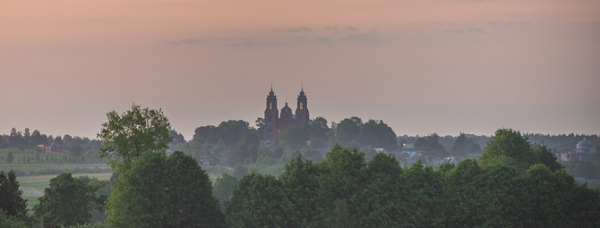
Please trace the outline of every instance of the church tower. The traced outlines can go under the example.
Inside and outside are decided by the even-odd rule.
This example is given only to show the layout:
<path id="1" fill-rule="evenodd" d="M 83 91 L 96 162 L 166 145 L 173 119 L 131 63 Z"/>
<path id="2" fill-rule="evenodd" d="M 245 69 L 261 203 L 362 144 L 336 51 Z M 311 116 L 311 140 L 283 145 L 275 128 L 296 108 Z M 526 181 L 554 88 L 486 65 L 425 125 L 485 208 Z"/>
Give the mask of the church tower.
<path id="1" fill-rule="evenodd" d="M 274 143 L 276 142 L 277 129 L 279 112 L 277 108 L 277 98 L 272 88 L 268 95 L 266 101 L 266 109 L 264 113 L 265 114 L 264 119 L 264 128 L 263 139 L 268 140 Z"/>
<path id="2" fill-rule="evenodd" d="M 307 105 L 307 98 L 302 87 L 302 89 L 297 99 L 297 105 L 295 113 L 296 124 L 300 126 L 301 126 L 305 125 L 309 123 L 309 111 Z"/>

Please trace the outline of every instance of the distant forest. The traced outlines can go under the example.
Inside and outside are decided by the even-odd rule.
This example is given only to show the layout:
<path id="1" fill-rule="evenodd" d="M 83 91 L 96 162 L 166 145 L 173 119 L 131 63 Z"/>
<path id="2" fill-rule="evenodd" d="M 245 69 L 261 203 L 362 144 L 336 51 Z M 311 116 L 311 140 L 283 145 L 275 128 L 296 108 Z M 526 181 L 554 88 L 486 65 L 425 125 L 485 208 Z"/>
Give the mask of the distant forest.
<path id="1" fill-rule="evenodd" d="M 325 159 L 324 154 L 335 144 L 363 151 L 367 159 L 375 155 L 379 147 L 390 153 L 395 154 L 401 165 L 406 167 L 420 159 L 428 164 L 439 162 L 445 157 L 452 156 L 459 160 L 479 157 L 482 151 L 493 136 L 466 134 L 461 133 L 457 136 L 440 136 L 435 133 L 424 136 L 397 135 L 395 131 L 381 120 L 372 120 L 364 121 L 358 117 L 350 117 L 337 122 L 328 122 L 324 117 L 316 117 L 311 124 L 301 128 L 292 126 L 278 135 L 279 145 L 261 145 L 264 120 L 258 117 L 254 124 L 241 120 L 232 120 L 224 121 L 217 125 L 209 125 L 197 127 L 194 132 L 193 138 L 187 139 L 175 130 L 170 130 L 169 134 L 173 139 L 169 144 L 169 149 L 183 152 L 195 158 L 201 163 L 213 164 L 219 163 L 233 167 L 240 177 L 252 171 L 277 175 L 283 171 L 284 164 L 300 153 L 306 159 L 317 161 Z M 31 131 L 28 127 L 22 131 L 12 128 L 10 134 L 0 135 L 0 149 L 11 149 L 35 151 L 41 153 L 45 149 L 39 145 L 59 147 L 64 149 L 63 156 L 49 155 L 45 156 L 41 154 L 14 158 L 10 162 L 94 162 L 103 161 L 98 150 L 102 145 L 101 140 L 68 135 L 60 136 L 45 135 L 37 130 Z M 600 140 L 598 135 L 563 134 L 557 135 L 526 133 L 522 135 L 533 144 L 545 145 L 551 152 L 573 151 L 577 143 L 585 138 L 596 147 L 596 151 L 600 151 Z M 600 179 L 600 161 L 571 161 L 562 163 L 571 174 L 592 179 Z M 418 152 L 420 156 L 414 157 L 402 152 L 413 151 Z M 6 153 L 0 153 L 0 161 L 7 161 Z"/>
<path id="2" fill-rule="evenodd" d="M 600 227 L 600 190 L 575 178 L 598 179 L 599 153 L 591 154 L 584 160 L 575 159 L 560 163 L 554 155 L 553 150 L 571 150 L 582 137 L 596 144 L 599 137 L 570 135 L 550 136 L 522 134 L 514 129 L 498 129 L 492 137 L 461 134 L 455 137 L 441 137 L 436 134 L 419 137 L 399 136 L 381 120 L 363 121 L 355 116 L 330 125 L 321 116 L 302 128 L 291 127 L 278 134 L 278 145 L 261 143 L 261 119 L 256 120 L 254 128 L 247 122 L 239 120 L 224 121 L 217 126 L 208 125 L 196 128 L 193 139 L 188 140 L 172 129 L 163 112 L 133 105 L 131 110 L 124 113 L 109 112 L 96 140 L 67 136 L 46 136 L 37 131 L 22 133 L 15 129 L 0 138 L 2 162 L 87 162 L 88 154 L 108 162 L 112 175 L 110 180 L 74 176 L 69 172 L 61 173 L 49 180 L 49 185 L 31 210 L 27 209 L 27 201 L 23 199 L 16 171 L 0 172 L 0 227 L 345 227 Z M 63 154 L 64 159 L 58 161 L 45 154 Z M 21 155 L 35 153 L 35 160 Z M 55 145 L 61 152 L 52 152 Z M 93 220 L 92 213 L 99 215 Z"/>

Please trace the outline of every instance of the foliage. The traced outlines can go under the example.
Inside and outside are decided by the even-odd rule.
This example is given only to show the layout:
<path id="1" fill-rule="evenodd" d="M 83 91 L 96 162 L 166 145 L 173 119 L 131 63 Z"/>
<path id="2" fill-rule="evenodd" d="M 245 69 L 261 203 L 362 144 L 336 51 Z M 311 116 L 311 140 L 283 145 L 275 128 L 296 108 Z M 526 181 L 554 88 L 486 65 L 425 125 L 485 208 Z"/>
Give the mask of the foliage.
<path id="1" fill-rule="evenodd" d="M 14 159 L 14 156 L 12 152 L 10 152 L 7 154 L 6 161 L 8 163 L 12 163 Z"/>
<path id="2" fill-rule="evenodd" d="M 18 219 L 23 219 L 27 214 L 27 201 L 22 198 L 22 192 L 19 188 L 19 183 L 16 179 L 16 175 L 14 171 L 9 171 L 8 173 L 0 172 L 0 210 L 7 216 L 14 217 Z"/>
<path id="3" fill-rule="evenodd" d="M 296 150 L 298 150 L 307 146 L 308 134 L 300 128 L 293 126 L 295 127 L 290 127 L 278 135 L 278 139 L 280 144 L 285 147 L 289 150 L 291 151 Z"/>
<path id="4" fill-rule="evenodd" d="M 197 163 L 194 159 L 178 151 L 167 157 L 164 152 L 151 152 L 143 153 L 130 169 L 121 172 L 117 183 L 113 188 L 108 203 L 108 223 L 114 227 L 224 227 L 223 215 L 219 208 L 219 202 L 212 194 L 212 188 L 207 174 Z"/>
<path id="5" fill-rule="evenodd" d="M 362 125 L 362 121 L 357 117 L 352 117 L 343 120 L 335 126 L 336 138 L 336 142 L 340 143 L 341 145 L 348 146 L 353 142 L 356 142 L 360 133 L 360 126 Z"/>
<path id="6" fill-rule="evenodd" d="M 535 144 L 534 145 L 530 144 L 526 137 L 522 136 L 520 132 L 510 129 L 500 129 L 496 131 L 495 135 L 488 143 L 482 154 L 480 161 L 483 166 L 487 166 L 496 163 L 511 163 L 521 169 L 526 169 L 535 164 L 544 164 L 553 171 L 561 169 L 562 167 L 556 160 L 554 156 L 547 147 Z"/>
<path id="7" fill-rule="evenodd" d="M 91 185 L 86 185 L 82 180 L 75 178 L 69 173 L 64 173 L 50 180 L 50 186 L 44 190 L 44 196 L 40 197 L 37 205 L 34 206 L 33 210 L 36 216 L 41 220 L 44 227 L 49 227 L 72 226 L 79 224 L 85 224 L 91 216 L 90 212 L 94 206 L 95 200 L 95 192 L 99 186 Z"/>
<path id="8" fill-rule="evenodd" d="M 5 228 L 23 228 L 27 227 L 25 222 L 17 219 L 15 217 L 6 215 L 4 211 L 2 210 L 0 210 L 0 227 Z"/>
<path id="9" fill-rule="evenodd" d="M 132 164 L 143 152 L 152 151 L 158 151 L 168 148 L 168 143 L 174 139 L 170 136 L 171 126 L 161 110 L 154 110 L 146 108 L 142 108 L 138 105 L 133 104 L 131 109 L 120 115 L 115 111 L 107 112 L 108 122 L 103 123 L 101 131 L 98 136 L 103 142 L 100 152 L 102 157 L 108 157 L 112 168 L 116 170 L 126 170 L 130 168 Z"/>
<path id="10" fill-rule="evenodd" d="M 279 178 L 254 173 L 244 176 L 236 187 L 226 208 L 226 218 L 231 227 L 599 227 L 600 221 L 596 218 L 600 211 L 600 191 L 578 185 L 563 169 L 554 171 L 545 164 L 535 164 L 525 169 L 520 168 L 516 159 L 502 155 L 495 156 L 493 161 L 482 167 L 477 160 L 466 159 L 456 165 L 444 164 L 433 168 L 418 161 L 406 169 L 401 168 L 394 156 L 377 152 L 367 163 L 363 154 L 355 149 L 350 149 L 335 145 L 327 155 L 327 160 L 316 163 L 297 157 L 288 163 Z"/>
<path id="11" fill-rule="evenodd" d="M 439 141 L 440 137 L 435 133 L 425 137 L 419 138 L 415 141 L 414 146 L 416 150 L 421 151 L 427 156 L 434 158 L 440 159 L 444 157 L 448 156 L 448 154 L 445 148 L 441 145 Z"/>
<path id="12" fill-rule="evenodd" d="M 273 176 L 252 173 L 245 176 L 240 180 L 227 204 L 225 212 L 228 226 L 233 228 L 242 227 L 289 227 L 288 220 L 286 216 L 289 215 L 288 210 L 290 207 L 286 199 L 283 191 L 281 182 Z"/>
<path id="13" fill-rule="evenodd" d="M 316 117 L 318 118 L 313 119 L 312 124 L 308 126 L 308 137 L 310 141 L 310 146 L 313 148 L 323 148 L 327 146 L 327 142 L 329 141 L 328 133 L 330 129 L 329 128 L 327 124 L 327 120 L 325 118 L 321 117 Z"/>
<path id="14" fill-rule="evenodd" d="M 222 176 L 218 177 L 214 183 L 213 194 L 219 201 L 221 206 L 225 206 L 225 203 L 229 198 L 231 196 L 234 189 L 237 184 L 237 179 L 233 176 L 227 173 L 223 173 Z"/>
<path id="15" fill-rule="evenodd" d="M 373 120 L 370 120 L 360 126 L 360 133 L 358 139 L 359 144 L 363 147 L 383 148 L 389 151 L 395 150 L 398 145 L 396 135 L 392 129 L 386 124 L 381 120 L 377 121 Z"/>
<path id="16" fill-rule="evenodd" d="M 469 154 L 477 154 L 481 152 L 481 149 L 479 145 L 473 141 L 473 139 L 467 137 L 464 133 L 460 133 L 460 135 L 459 136 L 455 138 L 452 148 L 449 153 L 453 155 L 454 156 L 459 156 L 464 157 L 468 155 Z"/>

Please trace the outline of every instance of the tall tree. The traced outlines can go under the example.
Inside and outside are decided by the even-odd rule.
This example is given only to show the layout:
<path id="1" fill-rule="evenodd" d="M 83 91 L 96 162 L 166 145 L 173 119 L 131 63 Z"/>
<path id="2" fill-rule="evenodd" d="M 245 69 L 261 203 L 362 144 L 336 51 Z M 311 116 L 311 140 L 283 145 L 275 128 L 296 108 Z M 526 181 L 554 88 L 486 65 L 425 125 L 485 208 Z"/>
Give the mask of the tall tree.
<path id="1" fill-rule="evenodd" d="M 329 141 L 328 135 L 327 135 L 330 129 L 329 128 L 326 119 L 322 117 L 318 117 L 313 120 L 311 125 L 308 126 L 308 131 L 310 143 L 311 148 L 324 148 L 327 146 L 327 142 Z"/>
<path id="2" fill-rule="evenodd" d="M 219 202 L 212 194 L 212 189 L 208 175 L 198 165 L 195 159 L 180 152 L 176 151 L 167 158 L 166 153 L 154 152 L 143 153 L 130 169 L 121 172 L 116 185 L 112 188 L 108 203 L 108 223 L 115 227 L 224 227 L 224 218 L 219 206 Z"/>
<path id="3" fill-rule="evenodd" d="M 7 154 L 6 161 L 8 163 L 12 163 L 14 160 L 14 156 L 12 152 L 10 152 Z"/>
<path id="4" fill-rule="evenodd" d="M 87 223 L 91 215 L 91 211 L 94 205 L 95 199 L 94 194 L 98 187 L 86 185 L 83 181 L 72 177 L 71 173 L 63 173 L 50 180 L 50 186 L 44 190 L 44 195 L 38 199 L 38 203 L 33 208 L 34 213 L 42 222 L 43 227 L 51 228 L 65 226 L 73 226 Z"/>
<path id="5" fill-rule="evenodd" d="M 7 216 L 12 216 L 21 219 L 25 217 L 27 213 L 27 200 L 22 199 L 22 191 L 18 189 L 20 185 L 16 179 L 16 175 L 14 171 L 9 171 L 8 173 L 0 172 L 0 210 L 4 211 Z"/>
<path id="6" fill-rule="evenodd" d="M 233 192 L 234 189 L 237 184 L 237 179 L 233 176 L 227 173 L 223 173 L 222 176 L 218 177 L 214 183 L 213 194 L 219 201 L 221 206 L 224 206 Z"/>
<path id="7" fill-rule="evenodd" d="M 357 143 L 358 137 L 360 133 L 360 126 L 362 125 L 362 121 L 357 117 L 352 117 L 343 120 L 337 124 L 335 130 L 336 136 L 336 142 L 340 143 L 341 145 L 348 146 L 352 143 Z"/>
<path id="8" fill-rule="evenodd" d="M 283 191 L 281 181 L 272 176 L 259 174 L 255 173 L 251 173 L 243 177 L 238 183 L 227 205 L 225 212 L 228 226 L 233 228 L 244 227 L 291 227 L 288 223 L 290 213 L 289 208 L 289 203 L 286 199 Z"/>
<path id="9" fill-rule="evenodd" d="M 108 122 L 103 123 L 101 131 L 97 136 L 104 142 L 100 150 L 101 157 L 108 157 L 112 168 L 120 171 L 129 169 L 134 161 L 144 152 L 163 150 L 168 148 L 168 143 L 174 139 L 169 135 L 171 127 L 167 117 L 165 117 L 161 109 L 157 110 L 142 108 L 138 105 L 133 104 L 130 110 L 120 114 L 115 111 L 107 112 Z"/>

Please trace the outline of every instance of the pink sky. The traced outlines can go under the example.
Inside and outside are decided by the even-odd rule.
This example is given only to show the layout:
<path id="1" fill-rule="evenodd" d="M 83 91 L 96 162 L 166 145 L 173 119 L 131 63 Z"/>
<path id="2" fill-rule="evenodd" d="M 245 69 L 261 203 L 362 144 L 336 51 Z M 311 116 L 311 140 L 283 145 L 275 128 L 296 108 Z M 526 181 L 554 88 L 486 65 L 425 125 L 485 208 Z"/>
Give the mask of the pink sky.
<path id="1" fill-rule="evenodd" d="M 163 109 L 174 128 L 190 139 L 196 127 L 233 119 L 242 119 L 251 123 L 262 114 L 271 81 L 282 107 L 286 98 L 293 103 L 303 83 L 308 97 L 311 117 L 323 116 L 331 122 L 352 116 L 368 119 L 382 119 L 400 135 L 424 135 L 432 133 L 456 135 L 460 132 L 490 135 L 498 128 L 509 127 L 525 132 L 550 134 L 569 133 L 600 134 L 600 0 L 526 0 L 314 1 L 217 0 L 213 1 L 81 1 L 69 0 L 47 1 L 0 1 L 0 134 L 9 134 L 11 127 L 38 129 L 46 134 L 94 137 L 109 110 L 125 111 L 134 103 L 146 107 Z"/>

